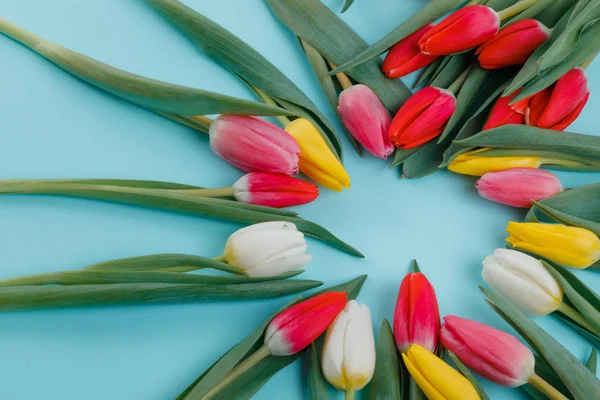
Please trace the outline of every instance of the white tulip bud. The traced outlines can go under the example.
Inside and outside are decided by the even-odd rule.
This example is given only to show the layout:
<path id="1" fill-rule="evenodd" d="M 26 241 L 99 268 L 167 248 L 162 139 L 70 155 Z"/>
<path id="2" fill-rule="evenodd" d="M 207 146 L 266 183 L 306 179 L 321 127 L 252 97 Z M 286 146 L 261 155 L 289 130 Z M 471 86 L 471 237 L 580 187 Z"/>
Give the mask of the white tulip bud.
<path id="1" fill-rule="evenodd" d="M 252 277 L 276 276 L 304 266 L 311 261 L 311 255 L 306 253 L 307 245 L 304 235 L 292 222 L 274 221 L 251 225 L 234 232 L 227 241 L 223 256 L 225 262 L 248 273 Z"/>
<path id="2" fill-rule="evenodd" d="M 369 383 L 373 376 L 375 368 L 375 345 L 370 312 L 367 306 L 352 300 L 346 304 L 344 309 L 336 318 L 327 331 L 322 358 L 322 367 L 324 375 L 329 382 L 339 390 L 352 391 L 360 390 Z"/>
<path id="3" fill-rule="evenodd" d="M 494 253 L 484 259 L 482 277 L 488 285 L 502 296 L 528 314 L 538 316 L 543 316 L 555 311 L 562 302 L 563 290 L 554 278 L 538 260 L 519 251 L 506 249 L 497 249 Z"/>

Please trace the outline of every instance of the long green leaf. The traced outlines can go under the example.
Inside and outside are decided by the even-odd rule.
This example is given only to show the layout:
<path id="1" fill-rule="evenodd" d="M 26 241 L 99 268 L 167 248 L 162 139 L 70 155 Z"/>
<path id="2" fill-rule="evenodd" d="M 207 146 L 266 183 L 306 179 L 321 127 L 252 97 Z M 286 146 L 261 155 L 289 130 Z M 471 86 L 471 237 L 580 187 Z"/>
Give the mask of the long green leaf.
<path id="1" fill-rule="evenodd" d="M 533 203 L 537 209 L 541 210 L 545 214 L 549 216 L 555 220 L 564 224 L 580 227 L 588 230 L 594 233 L 598 236 L 600 236 L 600 223 L 595 222 L 576 217 L 544 205 L 538 202 L 533 201 Z"/>
<path id="2" fill-rule="evenodd" d="M 140 272 L 143 271 L 161 271 L 177 269 L 178 272 L 184 272 L 191 271 L 203 268 L 209 268 L 243 275 L 245 273 L 235 269 L 223 262 L 210 258 L 194 255 L 174 253 L 163 253 L 110 260 L 89 265 L 83 268 L 83 270 L 105 270 L 128 271 Z M 186 268 L 184 271 L 177 268 Z"/>
<path id="3" fill-rule="evenodd" d="M 587 368 L 595 375 L 597 372 L 597 348 L 593 347 L 590 355 L 586 363 Z"/>
<path id="4" fill-rule="evenodd" d="M 341 143 L 329 121 L 324 117 L 316 106 L 290 79 L 253 48 L 221 26 L 177 0 L 146 0 L 149 4 L 183 33 L 204 53 L 213 60 L 250 84 L 259 88 L 277 101 L 281 99 L 297 106 L 299 110 L 293 112 L 300 117 L 310 117 L 316 119 L 316 126 L 321 132 L 326 142 L 340 158 L 342 153 Z"/>
<path id="5" fill-rule="evenodd" d="M 426 4 L 424 8 L 401 24 L 391 32 L 374 44 L 341 63 L 337 69 L 332 72 L 335 73 L 342 71 L 348 71 L 360 65 L 368 62 L 386 51 L 396 43 L 419 29 L 425 25 L 435 21 L 460 5 L 464 0 L 432 0 Z"/>
<path id="6" fill-rule="evenodd" d="M 447 56 L 438 69 L 433 75 L 430 85 L 441 88 L 448 88 L 465 70 L 472 63 L 473 59 L 472 53 L 463 53 L 461 54 Z"/>
<path id="7" fill-rule="evenodd" d="M 431 80 L 442 64 L 449 56 L 447 57 L 439 57 L 432 63 L 423 69 L 413 85 L 411 89 L 416 89 L 422 85 L 425 86 L 430 86 Z"/>
<path id="8" fill-rule="evenodd" d="M 548 363 L 544 359 L 537 355 L 535 355 L 535 373 L 541 377 L 545 381 L 558 390 L 558 391 L 567 396 L 569 395 L 569 391 L 563 383 L 560 378 Z M 527 384 L 519 387 L 535 399 L 547 400 L 549 398 L 531 384 Z"/>
<path id="9" fill-rule="evenodd" d="M 565 191 L 553 196 L 540 201 L 539 204 L 544 206 L 548 209 L 556 210 L 558 212 L 566 214 L 581 219 L 600 223 L 600 210 L 595 202 L 588 200 L 593 199 L 600 199 L 600 183 L 594 183 Z"/>
<path id="10" fill-rule="evenodd" d="M 545 331 L 535 324 L 520 310 L 497 294 L 485 288 L 480 288 L 502 317 L 521 334 L 526 341 L 532 346 L 537 353 L 543 357 L 554 370 L 568 389 L 574 400 L 588 400 L 597 398 L 600 393 L 600 382 L 588 369 L 557 341 Z"/>
<path id="11" fill-rule="evenodd" d="M 369 400 L 402 400 L 402 392 L 399 365 L 399 359 L 395 344 L 391 326 L 386 318 L 382 322 L 377 343 L 376 360 L 376 367 L 369 393 Z"/>
<path id="12" fill-rule="evenodd" d="M 425 148 L 428 144 L 424 144 L 408 150 L 397 149 L 394 155 L 394 159 L 390 165 L 390 169 L 403 163 L 408 159 Z"/>
<path id="13" fill-rule="evenodd" d="M 452 361 L 456 366 L 460 373 L 466 377 L 471 383 L 479 395 L 482 400 L 489 400 L 489 397 L 475 376 L 460 360 L 455 354 L 448 350 L 448 355 Z"/>
<path id="14" fill-rule="evenodd" d="M 343 13 L 347 11 L 352 5 L 354 2 L 354 0 L 345 0 L 344 6 L 343 7 L 341 11 L 341 13 Z"/>
<path id="15" fill-rule="evenodd" d="M 154 111 L 190 116 L 227 113 L 232 114 L 244 114 L 272 116 L 277 115 L 289 115 L 287 111 L 280 108 L 220 94 L 168 83 L 147 78 L 118 69 L 53 43 L 24 30 L 4 19 L 0 18 L 0 32 L 14 39 L 73 75 L 90 84 L 131 102 Z"/>
<path id="16" fill-rule="evenodd" d="M 318 0 L 264 0 L 272 11 L 285 25 L 299 37 L 311 45 L 330 62 L 338 65 L 356 55 L 368 47 L 362 38 L 336 15 Z M 346 71 L 353 79 L 370 87 L 377 95 L 393 115 L 410 95 L 410 90 L 399 80 L 389 80 L 382 73 L 376 59 Z"/>
<path id="17" fill-rule="evenodd" d="M 561 275 L 562 278 L 561 281 L 563 280 L 568 283 L 569 286 L 580 296 L 596 310 L 600 310 L 600 297 L 592 289 L 579 279 L 570 271 L 568 269 L 549 261 L 544 263 L 547 265 L 550 265 L 555 272 Z"/>
<path id="18" fill-rule="evenodd" d="M 321 367 L 319 355 L 314 344 L 312 344 L 309 351 L 306 353 L 305 358 L 307 358 L 308 370 L 308 396 L 310 400 L 329 400 L 329 396 L 327 390 L 324 376 Z"/>

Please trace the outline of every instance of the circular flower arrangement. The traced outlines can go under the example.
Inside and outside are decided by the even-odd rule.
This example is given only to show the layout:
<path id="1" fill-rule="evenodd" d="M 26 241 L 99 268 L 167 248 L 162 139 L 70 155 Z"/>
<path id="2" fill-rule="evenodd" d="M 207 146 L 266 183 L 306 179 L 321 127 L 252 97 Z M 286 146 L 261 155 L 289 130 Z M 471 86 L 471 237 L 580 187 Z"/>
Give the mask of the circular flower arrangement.
<path id="1" fill-rule="evenodd" d="M 483 260 L 481 293 L 488 305 L 514 329 L 510 333 L 451 313 L 440 318 L 440 307 L 447 299 L 437 295 L 426 265 L 422 271 L 416 260 L 403 278 L 396 273 L 398 293 L 392 320 L 372 313 L 359 296 L 366 274 L 294 300 L 277 311 L 252 332 L 222 355 L 183 390 L 177 400 L 252 398 L 279 371 L 303 356 L 307 362 L 306 382 L 310 399 L 328 399 L 334 388 L 351 400 L 361 391 L 371 399 L 412 399 L 453 400 L 490 398 L 480 378 L 508 388 L 518 388 L 533 399 L 600 399 L 600 381 L 596 376 L 596 346 L 600 345 L 600 298 L 573 269 L 600 269 L 600 182 L 566 189 L 557 175 L 542 168 L 600 172 L 600 137 L 564 131 L 579 117 L 590 95 L 586 70 L 600 49 L 599 1 L 587 0 L 554 3 L 550 0 L 486 1 L 433 0 L 370 47 L 339 16 L 317 0 L 264 0 L 271 13 L 294 34 L 349 141 L 361 156 L 391 159 L 391 167 L 400 169 L 404 178 L 421 178 L 442 169 L 477 177 L 474 187 L 482 198 L 527 211 L 506 225 L 506 248 L 498 248 Z M 148 78 L 103 63 L 38 36 L 2 18 L 0 32 L 32 50 L 71 75 L 114 96 L 204 134 L 214 154 L 245 174 L 224 187 L 210 188 L 164 181 L 107 179 L 0 180 L 0 194 L 40 194 L 96 199 L 221 219 L 243 225 L 225 241 L 221 255 L 155 254 L 110 260 L 71 270 L 0 279 L 0 307 L 1 311 L 142 303 L 176 303 L 269 298 L 303 292 L 321 286 L 324 282 L 298 278 L 312 259 L 307 235 L 351 256 L 365 258 L 359 249 L 318 224 L 286 208 L 316 201 L 320 189 L 342 192 L 351 187 L 351 177 L 342 162 L 346 149 L 331 122 L 289 78 L 240 38 L 178 0 L 146 0 L 149 5 L 209 57 L 247 85 L 257 97 L 254 101 Z M 588 342 L 591 352 L 582 361 L 529 317 L 552 315 Z M 412 92 L 398 79 L 422 69 Z M 373 329 L 374 319 L 382 320 L 377 339 Z M 371 242 L 385 240 L 372 231 Z M 354 1 L 347 0 L 342 10 L 347 11 Z M 450 219 L 445 209 L 439 219 Z M 455 228 L 444 235 L 461 234 Z M 376 58 L 386 52 L 382 65 Z"/>

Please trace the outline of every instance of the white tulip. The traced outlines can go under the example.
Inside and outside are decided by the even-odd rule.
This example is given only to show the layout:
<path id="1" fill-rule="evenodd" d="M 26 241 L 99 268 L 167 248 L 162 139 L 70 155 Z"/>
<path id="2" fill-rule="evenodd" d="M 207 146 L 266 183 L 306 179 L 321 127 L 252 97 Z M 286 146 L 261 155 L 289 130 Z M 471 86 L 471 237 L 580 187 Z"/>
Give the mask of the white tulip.
<path id="1" fill-rule="evenodd" d="M 532 315 L 541 316 L 546 315 L 556 310 L 562 302 L 563 294 L 563 289 L 541 263 L 540 261 L 519 251 L 506 249 L 497 249 L 494 253 L 484 259 L 482 277 L 487 284 L 501 295 L 525 312 Z"/>
<path id="2" fill-rule="evenodd" d="M 243 228 L 233 233 L 227 241 L 223 256 L 224 261 L 233 266 L 243 270 L 253 277 L 276 276 L 304 266 L 311 261 L 311 255 L 306 253 L 307 245 L 304 234 L 297 229 L 296 225 L 290 222 L 277 221 L 256 224 Z"/>
<path id="3" fill-rule="evenodd" d="M 375 345 L 370 312 L 367 306 L 352 300 L 346 304 L 344 309 L 336 318 L 327 331 L 322 358 L 322 367 L 324 375 L 331 384 L 338 389 L 350 393 L 361 389 L 369 383 L 373 376 L 375 368 Z"/>

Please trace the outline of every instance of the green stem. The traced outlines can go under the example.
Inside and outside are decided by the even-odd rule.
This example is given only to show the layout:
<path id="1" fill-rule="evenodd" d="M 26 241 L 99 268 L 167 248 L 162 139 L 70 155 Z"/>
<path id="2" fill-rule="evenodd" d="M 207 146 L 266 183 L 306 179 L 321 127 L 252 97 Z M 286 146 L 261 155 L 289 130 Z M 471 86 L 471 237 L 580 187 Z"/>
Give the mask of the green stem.
<path id="1" fill-rule="evenodd" d="M 167 190 L 172 192 L 189 194 L 192 195 L 197 195 L 203 197 L 232 197 L 234 194 L 234 187 L 224 187 L 226 188 L 202 189 L 161 189 L 163 190 Z"/>
<path id="2" fill-rule="evenodd" d="M 523 11 L 537 3 L 537 2 L 541 0 L 521 0 L 509 7 L 498 12 L 499 17 L 501 21 L 511 17 Z"/>
<path id="3" fill-rule="evenodd" d="M 213 260 L 221 262 L 226 262 L 225 256 L 224 254 L 213 258 Z"/>
<path id="4" fill-rule="evenodd" d="M 280 106 L 271 96 L 258 87 L 249 83 L 250 86 L 264 103 L 269 105 L 276 106 Z M 291 122 L 290 119 L 284 116 L 277 116 L 275 117 L 285 129 Z"/>
<path id="5" fill-rule="evenodd" d="M 150 110 L 162 116 L 177 122 L 200 132 L 207 134 L 209 133 L 210 123 L 207 124 L 205 120 L 199 119 L 195 117 L 184 116 L 176 114 L 163 112 L 160 111 Z"/>
<path id="6" fill-rule="evenodd" d="M 529 383 L 538 389 L 543 393 L 551 400 L 568 400 L 568 398 L 561 393 L 538 375 L 534 373 L 529 379 Z"/>
<path id="7" fill-rule="evenodd" d="M 600 331 L 591 324 L 589 322 L 582 314 L 572 307 L 563 302 L 562 302 L 557 310 L 559 312 L 566 316 L 575 322 L 580 325 L 585 329 L 600 338 Z"/>
<path id="8" fill-rule="evenodd" d="M 46 40 L 36 35 L 21 28 L 7 20 L 3 18 L 0 18 L 0 32 L 13 39 L 23 44 L 28 47 L 33 48 L 37 47 L 39 44 L 47 42 Z"/>
<path id="9" fill-rule="evenodd" d="M 457 79 L 447 88 L 447 90 L 455 95 L 456 95 L 466 80 L 473 67 L 473 65 L 471 65 L 461 73 Z"/>
<path id="10" fill-rule="evenodd" d="M 540 163 L 543 165 L 555 165 L 567 167 L 571 166 L 573 167 L 585 165 L 583 163 L 576 161 L 569 160 L 560 158 L 540 158 Z"/>
<path id="11" fill-rule="evenodd" d="M 355 398 L 355 391 L 352 389 L 347 389 L 345 392 L 345 400 L 354 400 Z"/>
<path id="12" fill-rule="evenodd" d="M 233 368 L 226 377 L 210 390 L 206 395 L 202 397 L 202 400 L 208 400 L 214 397 L 234 380 L 246 372 L 271 354 L 270 349 L 265 345 L 264 345 Z"/>

